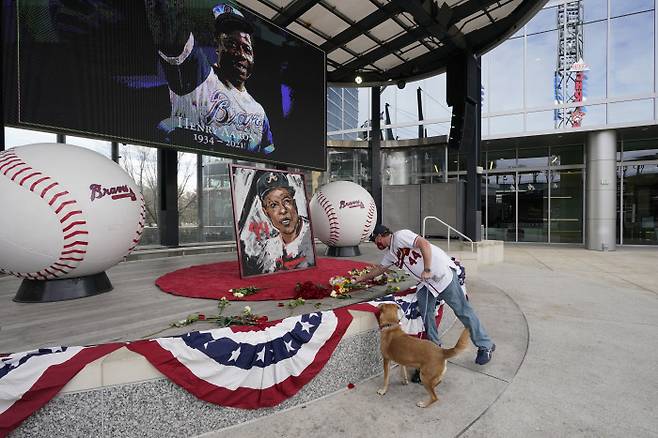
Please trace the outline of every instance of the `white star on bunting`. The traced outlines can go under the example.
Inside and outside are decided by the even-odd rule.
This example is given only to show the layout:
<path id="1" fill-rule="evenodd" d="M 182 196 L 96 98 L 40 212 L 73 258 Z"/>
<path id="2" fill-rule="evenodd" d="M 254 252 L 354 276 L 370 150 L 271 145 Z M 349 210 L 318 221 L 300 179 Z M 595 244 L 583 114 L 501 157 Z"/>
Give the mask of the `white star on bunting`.
<path id="1" fill-rule="evenodd" d="M 231 357 L 227 360 L 230 362 L 231 361 L 236 361 L 237 359 L 240 355 L 240 347 L 238 346 L 237 350 L 235 350 L 231 353 Z"/>

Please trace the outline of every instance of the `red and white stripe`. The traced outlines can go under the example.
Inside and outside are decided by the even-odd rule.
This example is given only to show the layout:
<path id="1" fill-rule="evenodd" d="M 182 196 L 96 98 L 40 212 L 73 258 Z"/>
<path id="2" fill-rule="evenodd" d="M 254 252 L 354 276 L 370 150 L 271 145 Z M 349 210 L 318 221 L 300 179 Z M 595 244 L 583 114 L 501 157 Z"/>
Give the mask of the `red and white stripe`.
<path id="1" fill-rule="evenodd" d="M 70 193 L 61 184 L 51 177 L 25 163 L 13 150 L 0 153 L 0 174 L 39 197 L 45 202 L 57 217 L 61 225 L 61 230 L 63 237 L 63 243 L 58 259 L 49 266 L 36 272 L 17 272 L 0 270 L 12 275 L 33 280 L 45 280 L 58 278 L 73 271 L 84 259 L 87 250 L 89 233 L 84 212 Z"/>
<path id="2" fill-rule="evenodd" d="M 366 220 L 364 224 L 364 228 L 360 239 L 362 242 L 368 240 L 372 232 L 372 226 L 375 220 L 376 205 L 372 199 L 369 204 Z"/>
<path id="3" fill-rule="evenodd" d="M 329 240 L 325 243 L 330 246 L 334 246 L 338 241 L 340 237 L 340 225 L 337 214 L 330 200 L 325 197 L 322 191 L 317 191 L 317 199 L 319 204 L 324 210 L 326 215 L 329 222 Z"/>

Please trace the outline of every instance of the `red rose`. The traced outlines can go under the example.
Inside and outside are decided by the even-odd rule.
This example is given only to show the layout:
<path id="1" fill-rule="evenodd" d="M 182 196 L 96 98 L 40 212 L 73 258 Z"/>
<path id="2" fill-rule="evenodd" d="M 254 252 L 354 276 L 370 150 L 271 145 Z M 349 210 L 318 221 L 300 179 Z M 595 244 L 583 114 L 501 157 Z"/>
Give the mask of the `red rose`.
<path id="1" fill-rule="evenodd" d="M 202 321 L 206 319 L 206 318 L 205 314 L 199 314 L 198 317 L 199 320 Z"/>
<path id="2" fill-rule="evenodd" d="M 276 306 L 280 307 L 284 307 L 285 305 L 285 304 L 280 302 L 276 304 L 278 305 Z"/>
<path id="3" fill-rule="evenodd" d="M 356 386 L 352 383 L 348 383 L 347 387 L 348 389 L 352 389 Z"/>

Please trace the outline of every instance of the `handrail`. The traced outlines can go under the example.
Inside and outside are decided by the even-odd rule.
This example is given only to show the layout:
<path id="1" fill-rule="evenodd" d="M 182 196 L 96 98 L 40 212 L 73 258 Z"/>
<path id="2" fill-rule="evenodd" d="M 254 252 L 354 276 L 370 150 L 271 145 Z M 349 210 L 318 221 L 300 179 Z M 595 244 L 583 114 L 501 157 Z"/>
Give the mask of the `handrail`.
<path id="1" fill-rule="evenodd" d="M 426 221 L 429 219 L 433 219 L 437 221 L 446 226 L 449 230 L 447 236 L 448 250 L 450 250 L 450 242 L 451 230 L 458 234 L 460 236 L 467 240 L 471 243 L 471 251 L 474 252 L 474 242 L 468 237 L 456 229 L 435 216 L 427 216 L 423 219 L 422 230 L 422 235 L 425 239 Z"/>

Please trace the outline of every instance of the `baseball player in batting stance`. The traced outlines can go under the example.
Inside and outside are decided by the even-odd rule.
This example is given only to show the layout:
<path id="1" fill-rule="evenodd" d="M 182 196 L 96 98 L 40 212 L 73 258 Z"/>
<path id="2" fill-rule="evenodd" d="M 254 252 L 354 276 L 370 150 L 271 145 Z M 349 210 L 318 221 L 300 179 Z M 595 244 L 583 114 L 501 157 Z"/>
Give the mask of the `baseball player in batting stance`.
<path id="1" fill-rule="evenodd" d="M 185 135 L 196 143 L 212 148 L 218 145 L 266 154 L 273 152 L 275 147 L 268 119 L 263 108 L 247 91 L 245 83 L 252 73 L 254 65 L 254 52 L 252 42 L 253 27 L 239 10 L 228 4 L 220 3 L 213 8 L 217 62 L 212 65 L 186 25 L 187 21 L 177 0 L 146 0 L 147 16 L 170 89 L 171 118 L 161 122 L 159 129 L 166 132 L 170 141 L 176 141 L 178 135 Z"/>
<path id="2" fill-rule="evenodd" d="M 270 237 L 264 240 L 253 239 L 249 227 L 244 227 L 241 233 L 241 239 L 244 245 L 245 267 L 248 274 L 267 273 L 315 266 L 315 257 L 310 224 L 308 218 L 300 215 L 295 198 L 295 188 L 290 185 L 288 178 L 284 173 L 268 171 L 259 175 L 256 181 L 256 193 L 260 202 L 262 211 L 273 227 Z"/>
<path id="3" fill-rule="evenodd" d="M 495 349 L 495 345 L 487 334 L 461 288 L 457 274 L 458 268 L 453 261 L 445 252 L 422 237 L 409 230 L 400 230 L 394 233 L 382 225 L 377 225 L 372 234 L 370 240 L 375 242 L 379 250 L 387 250 L 380 264 L 370 272 L 354 279 L 357 283 L 374 278 L 382 274 L 393 265 L 404 269 L 419 282 L 416 291 L 418 304 L 429 340 L 441 346 L 434 314 L 437 300 L 442 300 L 451 307 L 458 318 L 469 331 L 472 342 L 479 348 L 475 363 L 483 365 L 489 362 Z"/>

